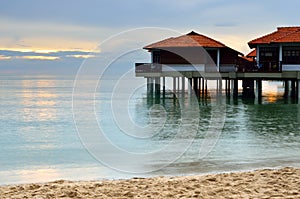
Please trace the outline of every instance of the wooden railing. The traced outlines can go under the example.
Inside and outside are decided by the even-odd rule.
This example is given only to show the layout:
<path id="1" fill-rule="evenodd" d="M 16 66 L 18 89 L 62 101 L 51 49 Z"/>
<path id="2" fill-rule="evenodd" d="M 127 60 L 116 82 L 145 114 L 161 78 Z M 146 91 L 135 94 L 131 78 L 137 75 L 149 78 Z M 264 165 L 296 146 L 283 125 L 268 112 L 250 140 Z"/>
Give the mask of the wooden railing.
<path id="1" fill-rule="evenodd" d="M 255 63 L 257 62 L 251 62 L 253 63 L 249 63 L 246 65 L 242 65 L 238 66 L 238 72 L 272 72 L 270 73 L 278 72 L 282 72 L 282 62 L 263 62 L 259 64 Z"/>

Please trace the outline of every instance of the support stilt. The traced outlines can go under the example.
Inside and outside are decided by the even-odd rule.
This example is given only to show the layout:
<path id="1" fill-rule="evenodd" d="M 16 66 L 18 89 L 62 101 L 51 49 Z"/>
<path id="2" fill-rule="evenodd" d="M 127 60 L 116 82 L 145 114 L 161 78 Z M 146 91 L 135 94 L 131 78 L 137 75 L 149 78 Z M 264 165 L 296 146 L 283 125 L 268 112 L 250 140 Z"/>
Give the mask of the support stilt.
<path id="1" fill-rule="evenodd" d="M 165 97 L 166 91 L 165 93 L 166 89 L 166 86 L 165 77 L 163 77 L 163 98 L 165 98 Z"/>
<path id="2" fill-rule="evenodd" d="M 176 77 L 173 77 L 173 92 L 175 95 L 176 91 Z"/>
<path id="3" fill-rule="evenodd" d="M 188 78 L 188 94 L 191 95 L 192 93 L 192 78 Z"/>
<path id="4" fill-rule="evenodd" d="M 296 81 L 295 80 L 291 80 L 291 96 L 294 100 L 297 96 L 296 95 Z"/>
<path id="5" fill-rule="evenodd" d="M 202 97 L 204 97 L 205 93 L 205 80 L 206 79 L 202 78 L 202 90 L 201 88 L 202 92 Z"/>
<path id="6" fill-rule="evenodd" d="M 289 80 L 285 80 L 284 83 L 285 90 L 284 91 L 284 97 L 287 99 L 289 96 L 289 89 L 290 85 L 289 87 L 290 83 L 289 85 Z"/>
<path id="7" fill-rule="evenodd" d="M 155 77 L 155 95 L 156 97 L 160 97 L 160 77 Z"/>
<path id="8" fill-rule="evenodd" d="M 234 80 L 233 91 L 233 97 L 236 98 L 238 97 L 238 79 L 234 79 L 233 82 Z"/>
<path id="9" fill-rule="evenodd" d="M 256 96 L 257 94 L 258 103 L 261 104 L 262 100 L 262 80 L 261 79 L 257 79 L 256 82 L 256 94 L 257 92 Z"/>

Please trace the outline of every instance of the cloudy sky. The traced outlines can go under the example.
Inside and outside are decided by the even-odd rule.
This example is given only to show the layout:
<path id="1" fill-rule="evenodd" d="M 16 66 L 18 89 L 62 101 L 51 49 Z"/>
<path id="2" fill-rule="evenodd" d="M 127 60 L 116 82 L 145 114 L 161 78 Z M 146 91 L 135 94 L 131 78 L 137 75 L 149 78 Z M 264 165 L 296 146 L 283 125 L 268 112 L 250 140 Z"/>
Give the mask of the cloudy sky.
<path id="1" fill-rule="evenodd" d="M 74 74 L 84 59 L 94 57 L 89 52 L 102 51 L 96 47 L 111 36 L 134 28 L 153 27 L 172 29 L 181 33 L 186 33 L 192 30 L 211 37 L 245 54 L 250 51 L 246 43 L 257 37 L 273 31 L 279 26 L 298 26 L 300 17 L 299 9 L 300 4 L 299 0 L 254 0 L 250 1 L 232 0 L 188 0 L 184 1 L 172 0 L 88 0 L 82 1 L 60 0 L 26 0 L 22 1 L 16 0 L 1 0 L 0 13 L 0 74 L 34 73 L 45 74 L 70 72 Z M 124 39 L 124 46 L 126 49 L 126 43 Z"/>

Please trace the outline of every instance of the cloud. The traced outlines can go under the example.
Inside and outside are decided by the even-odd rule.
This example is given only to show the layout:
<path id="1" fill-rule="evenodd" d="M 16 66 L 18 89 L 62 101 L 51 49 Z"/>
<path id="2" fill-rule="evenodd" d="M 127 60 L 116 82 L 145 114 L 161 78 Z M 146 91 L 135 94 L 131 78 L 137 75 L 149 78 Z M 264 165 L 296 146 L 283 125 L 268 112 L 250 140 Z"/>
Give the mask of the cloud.
<path id="1" fill-rule="evenodd" d="M 96 56 L 94 55 L 89 55 L 91 54 L 85 55 L 80 54 L 82 55 L 78 54 L 75 54 L 77 55 L 68 55 L 65 57 L 79 58 L 87 59 L 88 58 L 93 58 Z"/>
<path id="2" fill-rule="evenodd" d="M 0 53 L 0 60 L 4 60 L 11 59 L 11 57 L 9 56 L 1 55 Z"/>
<path id="3" fill-rule="evenodd" d="M 56 60 L 60 59 L 60 57 L 48 56 L 18 56 L 14 57 L 17 59 L 21 59 L 36 60 Z"/>
<path id="4" fill-rule="evenodd" d="M 5 28 L 0 30 L 0 49 L 22 49 L 27 50 L 29 49 L 37 51 L 48 50 L 62 51 L 71 50 L 90 51 L 94 49 L 99 43 L 110 35 L 109 32 L 113 30 L 109 29 L 100 27 L 94 27 L 82 26 L 63 24 L 61 22 L 53 23 L 48 22 L 26 21 L 18 20 L 11 18 L 0 17 L 0 26 Z"/>
<path id="5" fill-rule="evenodd" d="M 67 71 L 71 68 L 76 69 L 86 58 L 93 60 L 93 50 L 101 43 L 111 36 L 128 29 L 140 27 L 156 27 L 171 28 L 181 32 L 186 33 L 192 30 L 213 38 L 235 49 L 245 53 L 250 50 L 246 43 L 250 40 L 275 30 L 277 26 L 286 26 L 297 25 L 300 14 L 297 9 L 300 5 L 299 1 L 291 0 L 288 4 L 284 1 L 275 0 L 271 2 L 258 0 L 247 1 L 231 0 L 227 1 L 215 0 L 182 1 L 172 0 L 153 0 L 149 1 L 133 0 L 124 1 L 114 0 L 92 0 L 72 2 L 68 0 L 54 1 L 27 0 L 27 1 L 10 0 L 1 2 L 0 11 L 0 56 L 0 65 L 9 69 L 16 68 L 21 71 L 26 69 L 35 71 L 39 71 L 43 68 L 50 70 Z M 156 34 L 152 36 L 136 35 L 132 41 L 125 38 L 118 38 L 103 45 L 100 53 L 103 58 L 112 57 L 116 50 L 123 51 L 140 48 L 144 45 L 173 36 L 170 32 L 159 38 Z"/>
<path id="6" fill-rule="evenodd" d="M 37 60 L 41 60 L 54 61 L 62 59 L 82 59 L 93 58 L 94 56 L 94 52 L 76 51 L 64 51 L 44 50 L 33 51 L 27 50 L 0 50 L 0 60 L 15 59 L 20 59 Z"/>
<path id="7" fill-rule="evenodd" d="M 95 0 L 79 1 L 75 3 L 71 3 L 67 0 L 62 0 L 58 3 L 54 1 L 45 1 L 33 0 L 21 1 L 11 0 L 2 3 L 0 9 L 0 18 L 11 17 L 17 21 L 30 21 L 52 23 L 58 23 L 83 26 L 104 27 L 112 27 L 153 26 L 173 26 L 199 25 L 208 23 L 214 24 L 221 20 L 231 20 L 236 19 L 242 22 L 246 19 L 244 22 L 251 23 L 251 19 L 257 20 L 258 19 L 262 20 L 261 15 L 273 17 L 277 19 L 284 18 L 290 18 L 294 19 L 300 17 L 290 16 L 286 9 L 295 9 L 294 15 L 300 15 L 296 12 L 298 1 L 293 0 L 286 4 L 286 2 L 277 0 L 269 1 L 253 0 L 249 2 L 245 1 L 231 0 L 226 1 L 218 0 L 179 1 L 175 0 L 153 0 L 149 1 L 133 0 L 126 1 L 110 0 L 103 0 L 99 1 Z M 214 14 L 219 17 L 217 21 L 211 18 Z M 273 9 L 269 9 L 271 3 Z M 264 8 L 262 14 L 260 8 Z M 276 15 L 273 13 L 283 13 Z M 224 13 L 227 15 L 219 15 Z M 216 12 L 221 10 L 221 13 Z M 237 7 L 240 9 L 233 9 Z"/>

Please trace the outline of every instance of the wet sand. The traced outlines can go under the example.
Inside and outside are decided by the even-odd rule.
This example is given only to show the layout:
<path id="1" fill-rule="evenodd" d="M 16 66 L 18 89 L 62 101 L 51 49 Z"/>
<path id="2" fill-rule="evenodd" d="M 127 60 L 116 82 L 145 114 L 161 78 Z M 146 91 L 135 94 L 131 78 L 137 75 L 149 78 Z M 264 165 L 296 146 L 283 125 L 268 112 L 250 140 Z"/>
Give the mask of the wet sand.
<path id="1" fill-rule="evenodd" d="M 267 169 L 250 172 L 242 172 L 195 176 L 169 177 L 139 178 L 135 178 L 127 180 L 79 181 L 81 182 L 74 182 L 62 180 L 47 183 L 0 186 L 0 198 L 259 198 L 263 199 L 272 198 L 300 198 L 300 169 L 292 168 L 283 168 L 276 170 Z"/>

